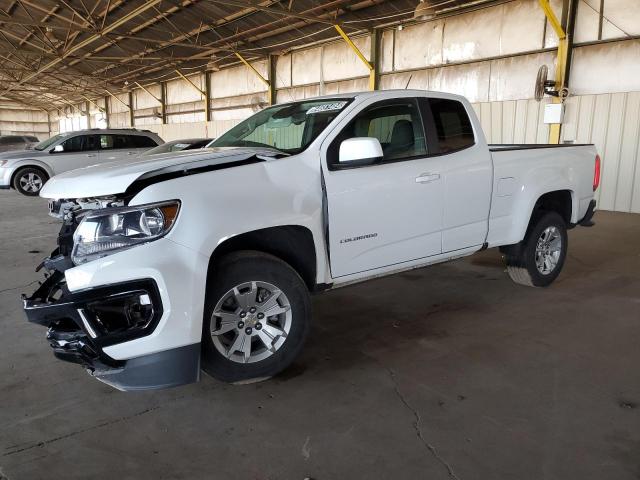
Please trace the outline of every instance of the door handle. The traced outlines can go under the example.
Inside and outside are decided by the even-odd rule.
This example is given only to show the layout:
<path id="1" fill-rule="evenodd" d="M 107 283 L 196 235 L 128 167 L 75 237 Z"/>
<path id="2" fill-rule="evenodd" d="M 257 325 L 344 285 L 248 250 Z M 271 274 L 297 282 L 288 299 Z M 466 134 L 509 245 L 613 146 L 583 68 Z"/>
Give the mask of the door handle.
<path id="1" fill-rule="evenodd" d="M 127 152 L 127 155 L 133 155 L 137 153 L 138 152 Z"/>
<path id="2" fill-rule="evenodd" d="M 436 181 L 440 179 L 440 174 L 423 173 L 415 179 L 416 183 L 428 183 Z"/>
<path id="3" fill-rule="evenodd" d="M 97 156 L 94 154 L 87 154 L 86 157 L 90 157 L 89 158 Z"/>

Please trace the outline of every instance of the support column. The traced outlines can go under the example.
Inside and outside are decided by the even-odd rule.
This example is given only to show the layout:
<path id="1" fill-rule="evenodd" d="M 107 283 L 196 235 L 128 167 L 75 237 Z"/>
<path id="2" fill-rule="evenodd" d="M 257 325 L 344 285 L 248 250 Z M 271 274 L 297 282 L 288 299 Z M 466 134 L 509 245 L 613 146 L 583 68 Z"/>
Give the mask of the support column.
<path id="1" fill-rule="evenodd" d="M 365 65 L 369 70 L 369 90 L 376 90 L 376 78 L 375 69 L 373 65 L 366 58 L 363 54 L 344 31 L 337 23 L 334 27 L 336 30 L 358 57 Z"/>
<path id="2" fill-rule="evenodd" d="M 133 97 L 133 92 L 130 90 L 128 93 L 128 98 L 129 116 L 130 126 L 131 128 L 135 128 L 135 118 L 134 114 Z"/>
<path id="3" fill-rule="evenodd" d="M 104 111 L 104 115 L 106 126 L 106 128 L 110 128 L 110 121 L 109 100 L 109 96 L 105 96 L 104 99 L 104 103 L 105 107 Z"/>
<path id="4" fill-rule="evenodd" d="M 573 43 L 572 38 L 575 24 L 575 20 L 577 5 L 577 0 L 564 0 L 562 13 L 561 15 L 562 21 L 559 21 L 552 8 L 548 0 L 539 0 L 539 3 L 556 34 L 558 39 L 558 46 L 556 59 L 555 82 L 555 90 L 561 92 L 568 87 L 572 48 Z M 560 143 L 561 131 L 561 124 L 550 124 L 549 143 L 556 144 Z M 557 104 L 565 102 L 562 93 L 559 97 L 554 97 L 552 101 Z"/>
<path id="5" fill-rule="evenodd" d="M 205 115 L 205 120 L 208 122 L 212 120 L 211 103 L 211 73 L 207 71 L 205 72 L 204 83 L 205 81 L 204 88 L 205 97 L 204 101 Z"/>
<path id="6" fill-rule="evenodd" d="M 91 129 L 93 127 L 92 125 L 92 121 L 90 111 L 90 105 L 89 101 L 86 101 L 85 104 L 85 110 L 87 117 L 87 128 Z"/>
<path id="7" fill-rule="evenodd" d="M 371 32 L 371 43 L 370 58 L 373 69 L 370 73 L 370 90 L 379 90 L 380 70 L 380 54 L 381 36 L 381 32 L 379 28 L 374 28 Z"/>
<path id="8" fill-rule="evenodd" d="M 160 91 L 161 119 L 161 123 L 163 124 L 167 124 L 166 93 L 166 82 L 160 82 Z"/>
<path id="9" fill-rule="evenodd" d="M 270 106 L 276 103 L 276 56 L 269 53 L 268 58 L 268 79 L 269 81 L 268 88 L 267 100 Z"/>

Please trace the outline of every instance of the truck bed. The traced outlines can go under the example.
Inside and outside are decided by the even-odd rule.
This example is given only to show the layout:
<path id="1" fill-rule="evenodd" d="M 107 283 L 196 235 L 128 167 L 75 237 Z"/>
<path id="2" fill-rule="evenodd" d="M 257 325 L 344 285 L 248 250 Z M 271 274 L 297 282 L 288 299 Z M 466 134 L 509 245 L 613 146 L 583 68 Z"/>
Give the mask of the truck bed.
<path id="1" fill-rule="evenodd" d="M 494 144 L 489 146 L 494 168 L 494 182 L 487 243 L 491 246 L 508 245 L 516 243 L 523 238 L 536 201 L 547 192 L 566 192 L 571 197 L 572 209 L 566 220 L 568 224 L 579 222 L 586 214 L 593 196 L 593 185 L 595 162 L 597 153 L 593 145 L 585 144 L 562 144 L 558 145 L 538 144 Z"/>
<path id="2" fill-rule="evenodd" d="M 497 151 L 526 150 L 533 149 L 556 148 L 572 147 L 589 146 L 593 146 L 593 144 L 570 144 L 565 144 L 489 144 L 488 146 L 490 151 L 494 152 Z"/>

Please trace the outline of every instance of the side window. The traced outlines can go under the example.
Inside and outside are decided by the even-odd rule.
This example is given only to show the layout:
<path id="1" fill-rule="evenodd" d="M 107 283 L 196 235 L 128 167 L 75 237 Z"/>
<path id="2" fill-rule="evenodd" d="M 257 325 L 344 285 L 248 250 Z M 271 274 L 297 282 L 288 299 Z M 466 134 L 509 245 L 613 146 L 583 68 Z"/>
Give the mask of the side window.
<path id="1" fill-rule="evenodd" d="M 131 149 L 135 148 L 133 140 L 135 137 L 127 135 L 119 134 L 105 134 L 100 136 L 100 148 L 104 150 L 115 149 Z"/>
<path id="2" fill-rule="evenodd" d="M 88 136 L 84 136 L 83 151 L 93 151 L 98 150 L 100 149 L 99 144 L 99 136 L 95 135 L 86 135 Z"/>
<path id="3" fill-rule="evenodd" d="M 108 149 L 112 149 L 113 147 L 113 136 L 111 135 L 101 135 L 99 136 L 100 140 L 100 148 L 103 150 Z"/>
<path id="4" fill-rule="evenodd" d="M 462 103 L 454 100 L 433 98 L 429 98 L 429 104 L 435 125 L 436 134 L 439 147 L 439 153 L 447 153 L 467 148 L 475 144 L 472 125 L 468 115 Z"/>
<path id="5" fill-rule="evenodd" d="M 135 148 L 133 140 L 133 136 L 126 135 L 120 134 L 122 135 L 113 135 L 113 149 L 131 149 Z"/>
<path id="6" fill-rule="evenodd" d="M 70 153 L 81 152 L 83 149 L 84 140 L 85 136 L 80 135 L 69 138 L 61 144 L 63 148 L 63 153 Z"/>
<path id="7" fill-rule="evenodd" d="M 133 142 L 133 148 L 152 148 L 158 145 L 152 138 L 145 136 L 141 136 L 138 135 L 130 137 Z"/>
<path id="8" fill-rule="evenodd" d="M 328 159 L 329 165 L 335 165 L 338 161 L 339 146 L 344 140 L 360 137 L 373 137 L 378 139 L 383 149 L 383 162 L 404 160 L 427 155 L 427 150 L 423 125 L 416 100 L 411 98 L 403 98 L 378 102 L 364 109 L 348 124 L 334 140 L 328 149 Z"/>

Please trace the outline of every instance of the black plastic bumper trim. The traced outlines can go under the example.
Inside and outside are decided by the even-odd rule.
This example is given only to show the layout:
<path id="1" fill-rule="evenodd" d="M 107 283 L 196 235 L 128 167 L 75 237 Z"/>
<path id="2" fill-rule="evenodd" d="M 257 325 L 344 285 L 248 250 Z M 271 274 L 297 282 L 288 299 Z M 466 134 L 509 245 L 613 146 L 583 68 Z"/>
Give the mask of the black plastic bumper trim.
<path id="1" fill-rule="evenodd" d="M 194 344 L 127 360 L 124 366 L 120 368 L 94 369 L 90 374 L 97 379 L 121 391 L 137 391 L 169 388 L 199 381 L 200 369 L 200 343 Z"/>
<path id="2" fill-rule="evenodd" d="M 588 209 L 584 217 L 577 223 L 582 226 L 589 227 L 594 226 L 595 224 L 592 219 L 595 213 L 595 209 L 597 204 L 595 199 L 590 201 Z"/>
<path id="3" fill-rule="evenodd" d="M 146 336 L 153 332 L 163 314 L 162 304 L 159 291 L 155 282 L 151 279 L 145 279 L 125 282 L 78 291 L 72 293 L 67 289 L 63 273 L 56 271 L 46 279 L 44 283 L 29 297 L 23 296 L 23 308 L 29 322 L 49 327 L 57 321 L 72 320 L 88 337 L 92 336 L 85 326 L 78 310 L 86 310 L 88 303 L 104 301 L 117 297 L 137 293 L 146 293 L 150 296 L 154 309 L 154 314 L 150 323 L 142 330 L 107 333 L 91 339 L 91 343 L 96 347 L 100 348 Z M 54 299 L 56 292 L 60 293 L 60 297 Z"/>

